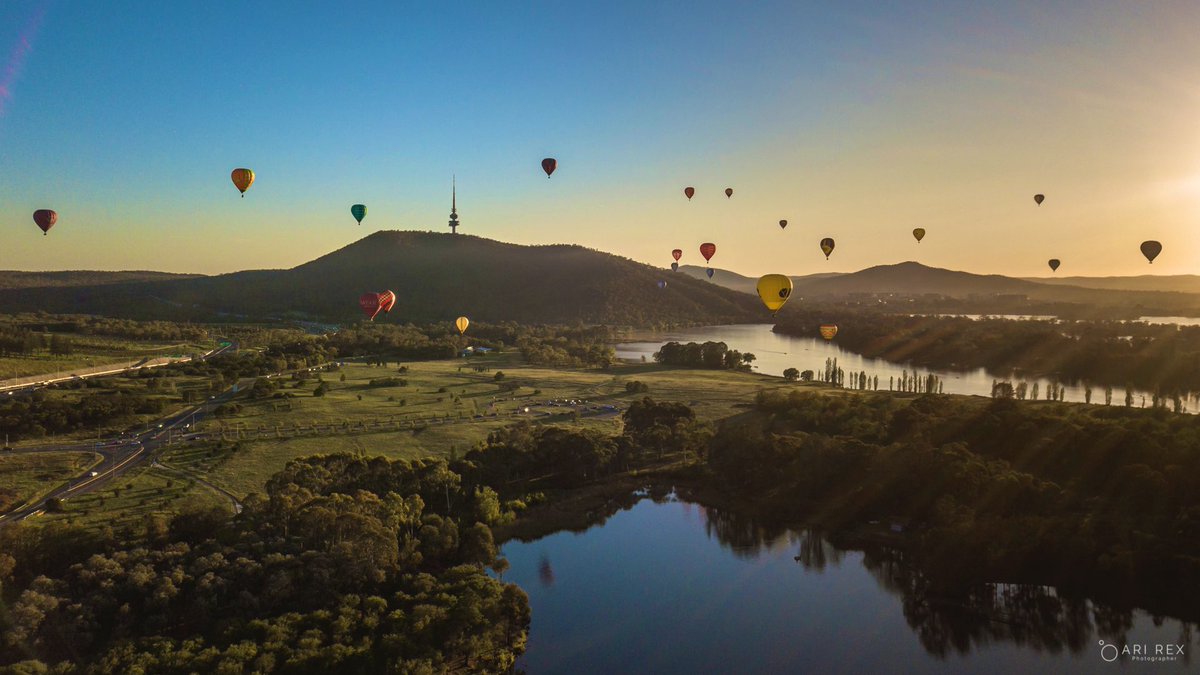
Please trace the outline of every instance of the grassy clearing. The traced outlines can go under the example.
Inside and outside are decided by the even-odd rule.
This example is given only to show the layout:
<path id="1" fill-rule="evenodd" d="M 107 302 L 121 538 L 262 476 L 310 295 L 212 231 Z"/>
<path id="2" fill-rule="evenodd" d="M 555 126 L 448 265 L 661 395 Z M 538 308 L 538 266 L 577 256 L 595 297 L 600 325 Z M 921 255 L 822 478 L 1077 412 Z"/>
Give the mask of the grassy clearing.
<path id="1" fill-rule="evenodd" d="M 58 486 L 68 479 L 85 471 L 100 460 L 100 455 L 88 452 L 0 454 L 0 512 L 6 511 L 19 504 L 27 502 Z"/>
<path id="2" fill-rule="evenodd" d="M 559 369 L 522 364 L 516 355 L 503 354 L 469 360 L 409 362 L 405 373 L 399 373 L 396 366 L 380 367 L 350 362 L 340 371 L 320 374 L 330 388 L 323 398 L 311 395 L 318 383 L 314 376 L 304 383 L 286 379 L 280 392 L 296 394 L 290 399 L 239 400 L 240 412 L 199 424 L 200 431 L 226 430 L 229 440 L 222 446 L 232 446 L 236 428 L 272 436 L 294 428 L 382 420 L 399 420 L 419 427 L 291 438 L 241 440 L 237 450 L 214 451 L 211 447 L 177 448 L 163 458 L 169 463 L 203 473 L 210 481 L 239 495 L 261 490 L 265 480 L 292 459 L 306 455 L 345 452 L 401 458 L 462 455 L 493 431 L 522 419 L 620 433 L 620 413 L 631 401 L 644 395 L 689 403 L 701 419 L 718 420 L 737 413 L 758 391 L 822 385 L 789 383 L 775 377 L 728 371 L 675 369 L 654 364 L 619 365 L 608 371 Z M 407 379 L 407 386 L 369 387 L 370 380 L 390 377 Z M 647 393 L 628 393 L 624 386 L 633 379 L 649 386 Z M 568 400 L 586 400 L 591 410 L 577 412 Z M 520 384 L 515 391 L 501 391 L 502 382 Z M 421 421 L 450 416 L 446 423 L 427 424 Z M 614 405 L 616 410 L 596 411 L 595 406 Z M 494 379 L 497 371 L 506 374 L 501 382 Z M 490 369 L 475 373 L 474 365 Z"/>
<path id="3" fill-rule="evenodd" d="M 159 469 L 144 465 L 120 477 L 103 488 L 91 493 L 70 498 L 63 502 L 64 513 L 42 515 L 27 522 L 48 523 L 62 521 L 92 527 L 110 526 L 117 530 L 128 527 L 139 527 L 152 513 L 171 514 L 193 505 L 209 505 L 228 506 L 230 502 L 206 487 Z"/>

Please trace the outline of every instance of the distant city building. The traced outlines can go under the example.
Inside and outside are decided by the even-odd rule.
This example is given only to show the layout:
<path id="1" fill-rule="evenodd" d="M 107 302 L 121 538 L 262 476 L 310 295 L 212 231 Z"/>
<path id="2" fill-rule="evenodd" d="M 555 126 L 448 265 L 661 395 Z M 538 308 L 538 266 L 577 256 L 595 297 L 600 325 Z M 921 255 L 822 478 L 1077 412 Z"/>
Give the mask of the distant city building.
<path id="1" fill-rule="evenodd" d="M 452 234 L 456 234 L 456 229 L 460 224 L 458 221 L 458 215 L 456 212 L 456 179 L 452 177 L 452 208 L 450 216 L 449 224 Z"/>

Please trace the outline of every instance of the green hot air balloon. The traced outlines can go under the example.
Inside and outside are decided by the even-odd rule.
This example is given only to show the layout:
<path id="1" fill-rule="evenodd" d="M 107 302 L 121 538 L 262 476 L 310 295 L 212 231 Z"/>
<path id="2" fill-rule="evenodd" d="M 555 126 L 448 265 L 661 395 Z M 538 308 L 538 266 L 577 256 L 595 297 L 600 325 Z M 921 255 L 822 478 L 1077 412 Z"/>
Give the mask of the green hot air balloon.
<path id="1" fill-rule="evenodd" d="M 350 210 L 354 218 L 357 220 L 360 225 L 366 214 L 366 209 L 365 205 L 361 204 L 354 204 Z"/>

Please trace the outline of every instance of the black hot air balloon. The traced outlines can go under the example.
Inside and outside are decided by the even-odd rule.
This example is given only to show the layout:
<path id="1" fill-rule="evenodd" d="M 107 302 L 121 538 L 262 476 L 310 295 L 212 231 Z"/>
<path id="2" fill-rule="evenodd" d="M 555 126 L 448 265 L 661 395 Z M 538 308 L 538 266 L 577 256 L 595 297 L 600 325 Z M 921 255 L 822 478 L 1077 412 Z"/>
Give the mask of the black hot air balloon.
<path id="1" fill-rule="evenodd" d="M 1059 267 L 1061 263 L 1059 259 L 1051 259 L 1047 262 L 1052 271 L 1056 271 Z"/>
<path id="2" fill-rule="evenodd" d="M 1152 240 L 1141 242 L 1140 249 L 1151 265 L 1154 260 L 1161 252 L 1163 248 L 1160 242 Z"/>

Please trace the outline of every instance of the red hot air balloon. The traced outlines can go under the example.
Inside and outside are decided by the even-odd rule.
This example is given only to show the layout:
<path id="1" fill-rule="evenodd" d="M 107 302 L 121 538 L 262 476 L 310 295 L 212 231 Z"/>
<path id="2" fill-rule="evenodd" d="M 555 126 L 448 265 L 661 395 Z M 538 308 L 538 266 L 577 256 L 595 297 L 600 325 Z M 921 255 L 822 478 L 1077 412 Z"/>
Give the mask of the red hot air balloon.
<path id="1" fill-rule="evenodd" d="M 541 165 L 548 179 L 556 169 L 557 163 L 556 159 L 552 158 L 544 158 L 541 163 Z"/>
<path id="2" fill-rule="evenodd" d="M 695 193 L 694 187 L 684 187 L 684 193 L 688 200 L 691 200 Z"/>
<path id="3" fill-rule="evenodd" d="M 680 260 L 683 253 L 682 249 L 675 249 L 672 251 L 672 255 L 675 260 L 678 261 Z"/>
<path id="4" fill-rule="evenodd" d="M 43 231 L 45 236 L 48 232 L 55 224 L 57 220 L 57 212 L 47 209 L 39 209 L 33 213 L 33 219 L 36 225 Z"/>
<path id="5" fill-rule="evenodd" d="M 706 262 L 710 261 L 714 254 L 715 254 L 716 248 L 715 244 L 711 243 L 702 243 L 700 247 L 700 251 Z"/>
<path id="6" fill-rule="evenodd" d="M 382 295 L 378 293 L 369 293 L 362 294 L 359 300 L 360 306 L 363 311 L 370 320 L 373 320 L 382 308 Z"/>
<path id="7" fill-rule="evenodd" d="M 379 309 L 388 314 L 394 305 L 396 298 L 395 294 L 390 290 L 379 294 Z"/>

